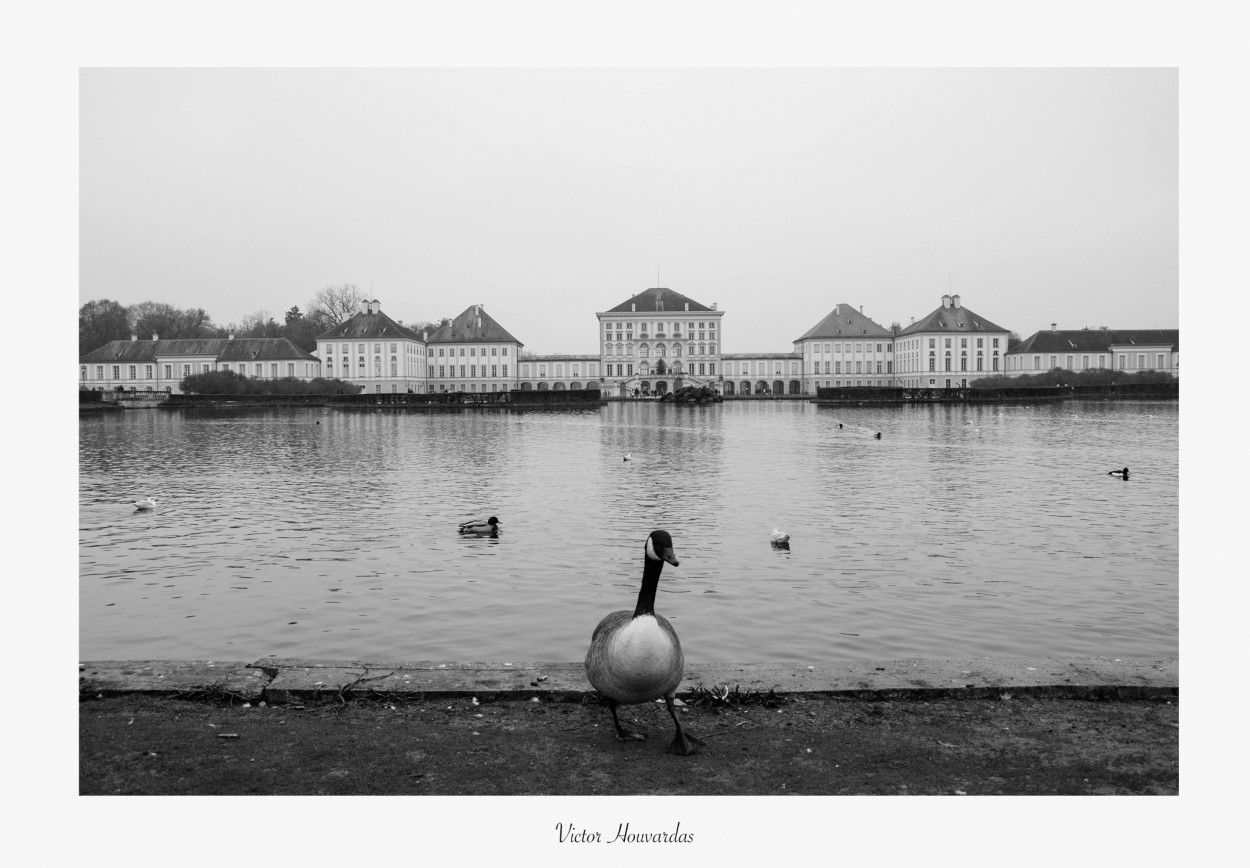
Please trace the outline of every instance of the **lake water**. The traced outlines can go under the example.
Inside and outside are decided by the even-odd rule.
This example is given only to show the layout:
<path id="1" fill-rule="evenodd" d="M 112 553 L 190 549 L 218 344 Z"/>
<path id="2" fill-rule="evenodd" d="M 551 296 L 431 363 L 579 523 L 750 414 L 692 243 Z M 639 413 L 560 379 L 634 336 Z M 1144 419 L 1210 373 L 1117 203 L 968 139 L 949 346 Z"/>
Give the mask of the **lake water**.
<path id="1" fill-rule="evenodd" d="M 255 660 L 266 656 L 361 660 L 581 661 L 595 623 L 606 613 L 635 606 L 647 533 L 659 526 L 672 532 L 680 567 L 665 567 L 655 608 L 675 625 L 692 662 L 797 662 L 994 655 L 1178 655 L 1178 403 L 1072 401 L 1037 405 L 832 408 L 797 402 L 733 402 L 703 407 L 621 402 L 585 411 L 423 413 L 367 410 L 131 411 L 80 418 L 80 659 Z M 458 521 L 496 514 L 504 529 L 498 539 L 461 538 Z M 793 535 L 788 552 L 769 545 L 774 527 Z M 130 503 L 150 494 L 158 508 L 137 513 Z M 1106 473 L 1127 464 L 1133 470 L 1127 483 Z"/>

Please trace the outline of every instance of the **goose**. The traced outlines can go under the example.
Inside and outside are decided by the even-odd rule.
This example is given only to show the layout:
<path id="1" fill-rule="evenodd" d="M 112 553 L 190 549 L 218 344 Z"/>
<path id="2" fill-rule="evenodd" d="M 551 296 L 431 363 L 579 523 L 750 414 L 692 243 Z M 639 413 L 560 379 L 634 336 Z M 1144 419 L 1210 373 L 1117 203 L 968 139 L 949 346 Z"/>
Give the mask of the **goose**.
<path id="1" fill-rule="evenodd" d="M 634 612 L 623 610 L 606 615 L 595 628 L 585 660 L 585 668 L 589 682 L 605 698 L 612 715 L 618 741 L 646 740 L 646 735 L 622 729 L 617 713 L 617 706 L 645 703 L 662 697 L 675 726 L 675 735 L 667 750 L 684 757 L 706 743 L 682 730 L 674 708 L 675 692 L 683 677 L 684 657 L 677 634 L 669 622 L 654 611 L 654 602 L 664 562 L 678 566 L 670 533 L 656 529 L 646 540 L 642 583 Z"/>
<path id="2" fill-rule="evenodd" d="M 875 435 L 875 439 L 881 440 L 882 436 L 881 432 L 877 432 Z"/>
<path id="3" fill-rule="evenodd" d="M 137 511 L 145 511 L 153 509 L 158 501 L 152 497 L 148 497 L 134 502 Z"/>
<path id="4" fill-rule="evenodd" d="M 1129 479 L 1129 469 L 1126 467 L 1121 470 L 1114 470 L 1109 472 L 1108 475 L 1111 475 L 1123 478 L 1125 480 Z"/>
<path id="5" fill-rule="evenodd" d="M 628 462 L 632 460 L 632 454 L 628 451 L 623 457 L 623 461 Z"/>
<path id="6" fill-rule="evenodd" d="M 468 534 L 488 536 L 497 536 L 500 524 L 496 516 L 492 516 L 486 520 L 475 520 L 460 524 L 458 531 L 461 534 Z"/>
<path id="7" fill-rule="evenodd" d="M 775 528 L 770 536 L 770 541 L 774 544 L 779 544 L 788 543 L 790 539 L 790 535 Z"/>

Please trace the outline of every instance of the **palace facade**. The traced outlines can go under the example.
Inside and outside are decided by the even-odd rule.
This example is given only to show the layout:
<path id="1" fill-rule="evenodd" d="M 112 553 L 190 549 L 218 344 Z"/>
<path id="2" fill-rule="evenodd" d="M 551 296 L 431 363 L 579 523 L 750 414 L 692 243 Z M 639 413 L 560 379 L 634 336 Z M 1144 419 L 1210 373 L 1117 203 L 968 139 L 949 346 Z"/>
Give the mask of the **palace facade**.
<path id="1" fill-rule="evenodd" d="M 367 300 L 353 317 L 317 337 L 316 353 L 306 353 L 285 338 L 198 339 L 113 341 L 80 358 L 80 388 L 178 392 L 184 376 L 227 369 L 258 379 L 327 377 L 352 382 L 368 393 L 505 392 L 516 390 L 597 389 L 609 397 L 655 396 L 687 386 L 709 386 L 726 396 L 815 394 L 818 388 L 855 386 L 961 388 L 986 375 L 1019 376 L 1058 368 L 1074 371 L 1104 368 L 1130 372 L 1157 371 L 1179 374 L 1179 330 L 1094 330 L 1037 332 L 1008 351 L 1009 331 L 962 305 L 960 295 L 942 295 L 940 306 L 905 328 L 885 327 L 851 304 L 841 303 L 794 341 L 790 353 L 725 353 L 723 311 L 665 287 L 651 287 L 596 315 L 598 354 L 533 354 L 477 303 L 437 328 L 412 329 L 382 312 L 379 300 Z"/>

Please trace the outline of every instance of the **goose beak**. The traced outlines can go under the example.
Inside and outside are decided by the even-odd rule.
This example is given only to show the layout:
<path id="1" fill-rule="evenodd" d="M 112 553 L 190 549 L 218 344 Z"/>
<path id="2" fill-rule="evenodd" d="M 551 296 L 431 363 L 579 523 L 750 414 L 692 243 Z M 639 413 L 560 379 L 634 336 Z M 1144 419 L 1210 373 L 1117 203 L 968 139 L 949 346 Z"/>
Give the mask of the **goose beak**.
<path id="1" fill-rule="evenodd" d="M 679 566 L 679 561 L 671 547 L 665 549 L 662 553 L 663 560 L 675 567 Z"/>

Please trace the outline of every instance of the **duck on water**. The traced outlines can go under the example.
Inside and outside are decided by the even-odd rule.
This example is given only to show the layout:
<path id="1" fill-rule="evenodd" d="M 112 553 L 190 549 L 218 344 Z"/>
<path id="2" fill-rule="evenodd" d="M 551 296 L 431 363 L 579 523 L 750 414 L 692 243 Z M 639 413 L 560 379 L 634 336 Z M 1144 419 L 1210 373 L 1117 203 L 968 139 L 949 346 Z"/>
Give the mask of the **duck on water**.
<path id="1" fill-rule="evenodd" d="M 498 518 L 492 515 L 488 520 L 473 520 L 459 525 L 458 533 L 462 534 L 484 536 L 497 536 L 500 525 Z"/>
<path id="2" fill-rule="evenodd" d="M 679 566 L 670 534 L 663 530 L 654 530 L 646 541 L 642 584 L 634 611 L 622 610 L 606 615 L 595 628 L 585 660 L 585 669 L 590 683 L 605 699 L 611 713 L 619 741 L 645 740 L 645 735 L 624 730 L 617 715 L 617 706 L 643 703 L 663 698 L 676 730 L 668 751 L 680 755 L 689 755 L 705 742 L 683 731 L 674 708 L 675 693 L 683 678 L 684 658 L 679 639 L 672 625 L 654 610 L 655 597 L 664 563 Z"/>

